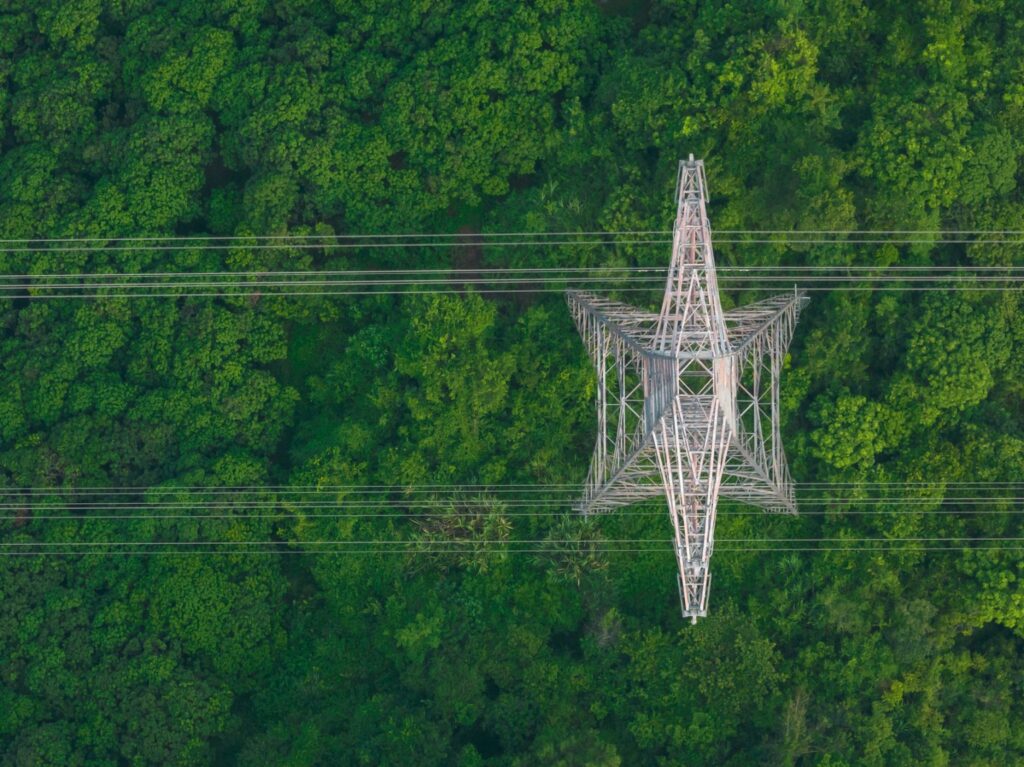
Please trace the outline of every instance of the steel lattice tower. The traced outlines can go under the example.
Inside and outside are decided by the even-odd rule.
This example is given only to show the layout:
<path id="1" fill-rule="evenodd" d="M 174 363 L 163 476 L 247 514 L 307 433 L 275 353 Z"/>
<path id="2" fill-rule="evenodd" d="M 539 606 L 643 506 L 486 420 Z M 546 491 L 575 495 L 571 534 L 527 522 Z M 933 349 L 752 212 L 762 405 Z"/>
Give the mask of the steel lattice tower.
<path id="1" fill-rule="evenodd" d="M 679 165 L 672 259 L 660 313 L 648 312 L 585 292 L 569 291 L 567 297 L 572 316 L 597 370 L 598 436 L 580 508 L 587 515 L 665 494 L 673 527 L 683 616 L 693 620 L 706 615 L 718 495 L 777 512 L 796 513 L 795 496 L 779 434 L 779 380 L 783 359 L 806 297 L 796 291 L 727 311 L 721 309 L 706 204 L 706 185 L 703 162 L 692 157 Z"/>

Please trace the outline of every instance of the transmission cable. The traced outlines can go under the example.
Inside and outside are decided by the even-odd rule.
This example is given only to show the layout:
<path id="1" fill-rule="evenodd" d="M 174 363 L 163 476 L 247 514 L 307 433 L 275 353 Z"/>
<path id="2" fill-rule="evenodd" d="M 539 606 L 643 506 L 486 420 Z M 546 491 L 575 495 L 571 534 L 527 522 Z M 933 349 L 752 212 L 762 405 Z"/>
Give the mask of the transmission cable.
<path id="1" fill-rule="evenodd" d="M 180 277 L 201 277 L 264 278 L 289 276 L 354 277 L 376 277 L 401 274 L 402 283 L 419 284 L 418 276 L 446 275 L 451 281 L 461 281 L 460 274 L 483 280 L 487 274 L 506 274 L 521 275 L 520 280 L 547 281 L 562 279 L 561 275 L 592 274 L 594 278 L 613 280 L 617 275 L 650 274 L 661 280 L 667 276 L 670 267 L 664 265 L 650 266 L 635 265 L 631 266 L 541 267 L 491 267 L 461 268 L 439 267 L 407 269 L 394 267 L 386 269 L 321 269 L 285 270 L 273 268 L 258 270 L 237 270 L 117 272 L 35 272 L 0 275 L 0 280 L 85 279 Z M 826 265 L 725 265 L 716 265 L 716 273 L 734 279 L 767 273 L 775 279 L 789 279 L 795 274 L 822 279 L 830 278 L 824 272 L 864 272 L 864 275 L 844 274 L 836 276 L 851 279 L 877 278 L 876 274 L 891 279 L 902 273 L 940 272 L 933 277 L 954 277 L 964 273 L 1023 272 L 1024 266 L 1004 265 L 868 265 L 848 264 Z M 780 276 L 769 274 L 774 272 L 791 273 Z"/>
<path id="2" fill-rule="evenodd" d="M 307 550 L 289 549 L 246 549 L 242 550 L 212 549 L 116 549 L 25 551 L 0 551 L 0 557 L 43 558 L 51 557 L 131 556 L 165 555 L 170 556 L 287 556 L 301 555 L 310 556 L 385 555 L 416 556 L 446 554 L 471 555 L 475 558 L 482 556 L 504 556 L 518 554 L 536 554 L 565 555 L 575 553 L 562 547 L 500 550 L 493 548 L 469 552 L 464 549 L 421 548 L 416 550 L 382 549 Z M 927 552 L 1024 552 L 1023 546 L 900 546 L 836 547 L 798 546 L 794 547 L 715 547 L 715 553 L 729 552 L 736 553 L 809 552 L 830 553 L 853 552 L 885 554 L 911 554 Z M 675 553 L 670 544 L 657 547 L 604 548 L 582 552 L 588 554 L 627 553 Z"/>
<path id="3" fill-rule="evenodd" d="M 580 482 L 562 483 L 538 483 L 503 483 L 481 484 L 459 483 L 420 483 L 301 485 L 165 485 L 149 486 L 127 485 L 96 485 L 76 487 L 58 486 L 32 486 L 0 487 L 0 495 L 18 492 L 91 493 L 107 493 L 111 491 L 138 493 L 178 493 L 184 491 L 192 491 L 203 494 L 212 494 L 220 492 L 285 491 L 295 492 L 372 491 L 393 491 L 414 489 L 423 492 L 445 491 L 460 492 L 500 492 L 554 488 L 579 491 L 582 487 Z M 933 480 L 891 480 L 840 482 L 805 481 L 794 483 L 800 487 L 849 488 L 882 487 L 932 487 L 938 485 L 946 486 L 993 487 L 1024 487 L 1024 481 L 998 480 L 956 480 L 937 479 Z"/>
<path id="4" fill-rule="evenodd" d="M 303 524 L 317 520 L 358 519 L 374 521 L 398 521 L 423 519 L 446 520 L 458 520 L 461 515 L 450 513 L 413 512 L 397 514 L 345 512 L 309 513 L 304 515 L 276 512 L 249 514 L 205 513 L 181 514 L 90 514 L 14 515 L 0 516 L 0 523 L 6 522 L 21 525 L 37 522 L 64 521 L 116 520 L 134 522 L 146 522 L 176 520 L 202 521 L 211 520 L 254 521 L 261 520 L 288 520 Z M 943 516 L 958 517 L 1016 515 L 1024 514 L 1024 506 L 1010 509 L 973 508 L 963 509 L 920 509 L 916 510 L 866 509 L 819 511 L 800 511 L 795 514 L 766 512 L 762 510 L 752 511 L 717 511 L 718 517 L 759 517 L 769 520 L 783 519 L 797 521 L 805 517 L 829 516 L 834 517 L 859 516 Z M 592 515 L 588 520 L 593 521 L 601 520 L 612 521 L 634 517 L 665 517 L 667 511 L 654 511 L 614 512 L 607 514 Z M 559 512 L 494 512 L 494 518 L 567 518 L 566 510 Z M 487 519 L 477 514 L 478 519 Z"/>
<path id="5" fill-rule="evenodd" d="M 55 282 L 66 277 L 55 273 L 26 276 L 21 282 L 2 282 L 12 278 L 0 276 L 0 291 L 49 290 L 75 291 L 109 289 L 124 290 L 146 288 L 222 288 L 252 289 L 289 287 L 343 288 L 456 286 L 510 284 L 518 286 L 533 284 L 549 287 L 551 282 L 562 282 L 567 284 L 606 283 L 613 290 L 617 285 L 641 283 L 660 288 L 668 275 L 669 269 L 636 268 L 633 273 L 611 275 L 601 274 L 602 269 L 594 269 L 595 274 L 584 276 L 563 276 L 555 275 L 498 277 L 482 276 L 410 277 L 404 274 L 401 278 L 375 279 L 321 277 L 314 271 L 293 275 L 317 279 L 270 279 L 280 275 L 259 276 L 246 280 L 237 279 L 230 272 L 212 273 L 175 273 L 175 278 L 162 281 L 139 282 L 136 278 L 114 282 Z M 959 273 L 939 274 L 844 274 L 836 275 L 814 274 L 721 274 L 719 281 L 734 289 L 736 283 L 756 287 L 781 283 L 789 285 L 842 284 L 863 282 L 908 284 L 947 283 L 953 285 L 983 283 L 1020 283 L 1024 278 L 1024 269 L 1006 267 L 1000 270 L 1015 273 L 995 274 L 988 272 L 976 274 Z M 193 277 L 215 277 L 211 280 L 200 281 L 176 279 L 183 274 Z M 642 273 L 655 271 L 659 274 L 649 276 Z M 160 277 L 165 275 L 155 273 L 147 277 Z M 70 276 L 66 279 L 88 279 Z M 39 282 L 43 277 L 51 282 Z M 492 270 L 499 274 L 505 270 Z M 394 274 L 401 270 L 390 270 Z"/>
<path id="6" fill-rule="evenodd" d="M 396 290 L 353 290 L 323 291 L 319 290 L 262 292 L 258 290 L 242 289 L 260 286 L 239 286 L 235 292 L 213 291 L 169 292 L 140 292 L 128 290 L 105 293 L 71 293 L 51 295 L 26 295 L 6 296 L 11 300 L 36 302 L 87 299 L 235 298 L 240 299 L 314 297 L 326 298 L 392 296 L 464 295 L 469 292 L 478 295 L 500 295 L 564 293 L 564 288 L 553 287 L 477 289 L 469 291 L 457 288 L 446 289 Z M 1024 283 L 1013 279 L 1014 286 L 1002 285 L 970 285 L 966 284 L 918 286 L 886 285 L 828 286 L 794 286 L 805 292 L 899 292 L 903 293 L 928 292 L 965 293 L 1020 292 Z M 620 293 L 652 293 L 657 287 L 635 288 L 613 287 L 607 289 Z"/>
<path id="7" fill-rule="evenodd" d="M 125 541 L 0 541 L 0 549 L 52 548 L 61 547 L 75 548 L 82 547 L 179 547 L 200 546 L 235 547 L 296 545 L 304 547 L 334 547 L 371 546 L 413 548 L 421 545 L 442 543 L 446 546 L 482 546 L 491 547 L 527 545 L 587 545 L 672 543 L 664 538 L 583 539 L 579 538 L 555 539 L 466 539 L 450 538 L 442 541 L 429 539 L 285 540 L 244 540 L 156 541 L 139 540 Z M 1018 543 L 1024 541 L 1024 537 L 1014 536 L 913 536 L 909 537 L 847 537 L 717 538 L 714 544 L 775 544 L 847 543 L 851 544 L 878 543 L 886 544 L 903 543 L 993 542 L 1002 541 Z"/>
<path id="8" fill-rule="evenodd" d="M 634 229 L 630 230 L 589 230 L 497 232 L 493 231 L 438 233 L 316 233 L 265 235 L 249 234 L 223 235 L 151 235 L 32 238 L 0 238 L 0 244 L 15 244 L 140 241 L 244 241 L 330 239 L 342 240 L 363 239 L 411 239 L 513 237 L 559 237 L 645 235 L 673 235 L 675 229 Z M 712 230 L 722 234 L 785 235 L 794 236 L 817 235 L 848 236 L 864 235 L 909 234 L 951 236 L 972 235 L 1024 235 L 1024 230 L 1006 229 L 745 229 L 716 229 Z"/>
<path id="9" fill-rule="evenodd" d="M 563 499 L 486 499 L 458 498 L 454 499 L 366 500 L 353 502 L 309 501 L 295 501 L 283 500 L 240 503 L 199 501 L 153 502 L 100 502 L 38 503 L 31 505 L 24 502 L 0 502 L 0 510 L 23 509 L 43 510 L 190 509 L 255 509 L 284 507 L 296 509 L 351 508 L 374 509 L 456 508 L 459 504 L 475 506 L 495 504 L 501 507 L 554 507 L 567 510 L 574 504 Z M 815 506 L 836 504 L 854 505 L 927 506 L 933 504 L 985 505 L 1024 501 L 1023 497 L 993 496 L 986 498 L 936 496 L 938 497 L 860 498 L 796 498 L 797 504 Z M 612 511 L 607 514 L 625 513 L 618 511 Z"/>
<path id="10" fill-rule="evenodd" d="M 357 244 L 361 241 L 393 240 L 405 247 L 414 247 L 440 240 L 456 243 L 467 241 L 471 245 L 489 244 L 487 240 L 519 240 L 530 241 L 536 238 L 573 238 L 570 242 L 585 238 L 597 238 L 601 241 L 617 239 L 624 236 L 661 237 L 661 242 L 670 242 L 675 229 L 634 229 L 630 230 L 527 231 L 507 232 L 489 231 L 442 233 L 316 233 L 265 235 L 248 234 L 230 235 L 152 235 L 31 238 L 2 238 L 0 245 L 40 246 L 49 244 L 130 243 L 194 243 L 188 247 L 202 246 L 207 243 L 239 243 L 243 246 L 254 243 L 286 243 L 315 241 L 336 244 Z M 844 229 L 724 229 L 711 229 L 713 241 L 717 234 L 732 239 L 743 236 L 801 239 L 851 237 L 857 239 L 868 237 L 898 237 L 924 242 L 983 237 L 1016 237 L 1024 235 L 1024 230 L 1004 229 Z"/>

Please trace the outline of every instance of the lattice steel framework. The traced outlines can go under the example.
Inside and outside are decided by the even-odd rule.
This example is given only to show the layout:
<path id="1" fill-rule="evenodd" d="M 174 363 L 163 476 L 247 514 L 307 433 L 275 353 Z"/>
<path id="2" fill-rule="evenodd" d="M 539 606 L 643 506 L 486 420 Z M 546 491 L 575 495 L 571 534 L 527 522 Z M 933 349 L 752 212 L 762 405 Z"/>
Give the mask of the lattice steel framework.
<path id="1" fill-rule="evenodd" d="M 706 208 L 706 186 L 703 161 L 680 161 L 672 259 L 660 313 L 647 312 L 585 292 L 568 291 L 569 308 L 597 372 L 598 437 L 583 497 L 577 507 L 586 514 L 602 512 L 650 497 L 666 495 L 673 528 L 683 615 L 693 620 L 706 615 L 718 495 L 776 512 L 796 513 L 796 503 L 779 433 L 779 379 L 784 356 L 806 297 L 796 291 L 727 311 L 721 308 Z"/>

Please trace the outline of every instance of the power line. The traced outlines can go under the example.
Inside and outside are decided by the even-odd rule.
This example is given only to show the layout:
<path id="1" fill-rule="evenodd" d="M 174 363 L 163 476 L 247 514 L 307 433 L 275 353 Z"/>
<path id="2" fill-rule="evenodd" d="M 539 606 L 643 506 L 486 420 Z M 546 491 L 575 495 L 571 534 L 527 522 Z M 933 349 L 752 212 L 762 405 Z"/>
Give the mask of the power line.
<path id="1" fill-rule="evenodd" d="M 388 498 L 358 497 L 353 500 L 339 500 L 307 498 L 296 500 L 285 497 L 267 499 L 232 501 L 229 494 L 223 494 L 228 500 L 189 499 L 123 501 L 58 501 L 28 502 L 21 499 L 13 500 L 0 493 L 0 509 L 22 509 L 31 503 L 30 508 L 56 509 L 119 508 L 254 508 L 284 506 L 299 508 L 352 507 L 380 507 L 447 506 L 453 504 L 466 504 L 497 503 L 503 505 L 570 506 L 576 496 L 563 491 L 564 497 L 509 497 L 495 493 L 496 497 L 463 494 L 446 497 L 409 497 L 402 499 Z M 981 496 L 917 495 L 882 496 L 798 496 L 799 503 L 816 504 L 879 504 L 886 503 L 912 505 L 935 503 L 1001 503 L 1011 501 L 1024 501 L 1024 497 L 1004 495 Z M 996 487 L 1002 491 L 1016 491 L 1016 488 Z M 112 493 L 113 497 L 125 497 L 128 493 Z M 24 496 L 30 498 L 50 496 Z"/>
<path id="2" fill-rule="evenodd" d="M 337 251 L 457 248 L 502 248 L 664 246 L 672 244 L 673 238 L 624 239 L 610 238 L 532 240 L 486 240 L 477 236 L 471 240 L 426 241 L 414 242 L 408 241 L 380 242 L 325 241 L 312 243 L 305 241 L 271 242 L 235 242 L 227 244 L 193 243 L 189 244 L 93 245 L 89 244 L 73 245 L 60 244 L 56 247 L 44 247 L 36 245 L 0 246 L 0 253 L 92 253 L 206 251 L 244 250 L 249 251 L 292 251 L 301 250 Z M 790 247 L 812 245 L 840 246 L 861 245 L 910 245 L 917 244 L 934 245 L 953 244 L 976 245 L 1023 245 L 1024 237 L 1016 236 L 984 239 L 961 237 L 914 237 L 900 236 L 839 238 L 835 237 L 810 237 L 772 236 L 768 237 L 712 237 L 712 245 L 770 245 Z"/>
<path id="3" fill-rule="evenodd" d="M 160 272 L 62 272 L 10 274 L 0 275 L 0 280 L 54 278 L 52 279 L 137 277 L 220 276 L 239 277 L 294 276 L 317 275 L 335 277 L 341 276 L 432 275 L 442 274 L 447 275 L 516 274 L 545 276 L 562 274 L 593 273 L 597 276 L 604 276 L 608 273 L 651 273 L 664 277 L 668 271 L 665 267 L 629 266 L 602 266 L 568 267 L 498 267 L 452 268 L 443 267 L 408 269 L 363 269 L 321 270 L 317 269 L 289 270 L 270 269 L 241 271 L 228 270 Z M 764 272 L 786 272 L 815 274 L 828 271 L 859 271 L 867 274 L 882 273 L 947 272 L 954 274 L 965 272 L 979 272 L 983 273 L 999 271 L 1018 272 L 1024 270 L 1024 266 L 1000 265 L 868 265 L 841 264 L 837 265 L 781 265 L 719 266 L 716 272 L 730 275 L 757 274 Z"/>
<path id="4" fill-rule="evenodd" d="M 239 521 L 262 520 L 289 520 L 303 523 L 320 519 L 360 519 L 378 521 L 397 521 L 421 519 L 457 519 L 454 514 L 421 512 L 394 514 L 370 513 L 341 513 L 329 512 L 298 515 L 293 513 L 225 514 L 80 514 L 38 515 L 34 513 L 26 517 L 10 515 L 0 517 L 0 523 L 7 522 L 26 524 L 42 521 L 68 521 L 113 520 L 140 522 L 175 520 L 232 520 Z M 771 519 L 782 519 L 796 521 L 804 517 L 829 516 L 919 516 L 946 515 L 953 517 L 994 515 L 1024 515 L 1024 508 L 1002 509 L 971 509 L 863 510 L 801 511 L 797 514 L 773 514 L 762 511 L 718 511 L 718 517 L 756 516 Z M 613 520 L 623 517 L 665 516 L 667 512 L 663 510 L 623 512 L 592 516 L 590 520 Z M 528 517 L 532 518 L 565 517 L 568 509 L 556 512 L 495 512 L 496 517 Z"/>
<path id="5" fill-rule="evenodd" d="M 606 229 L 600 230 L 525 231 L 488 231 L 439 233 L 433 232 L 407 233 L 296 233 L 269 235 L 249 234 L 223 235 L 198 234 L 194 235 L 148 235 L 18 238 L 0 238 L 0 244 L 93 243 L 132 242 L 226 242 L 305 241 L 311 240 L 340 242 L 389 239 L 400 240 L 482 240 L 497 238 L 560 238 L 674 235 L 673 229 Z M 779 235 L 793 237 L 819 236 L 918 235 L 935 237 L 992 236 L 1024 235 L 1024 230 L 1013 229 L 741 229 L 715 228 L 714 232 L 725 235 Z"/>
<path id="6" fill-rule="evenodd" d="M 317 233 L 266 235 L 249 234 L 227 235 L 154 235 L 30 238 L 0 238 L 0 244 L 64 242 L 181 241 L 203 240 L 208 241 L 242 241 L 330 239 L 344 240 L 393 238 L 402 239 L 517 237 L 556 237 L 639 235 L 670 235 L 674 233 L 672 229 L 634 229 L 630 230 L 586 230 L 497 232 L 493 231 L 438 233 Z M 846 235 L 915 234 L 950 236 L 969 235 L 1024 235 L 1024 230 L 1002 229 L 759 229 L 716 229 L 716 232 L 733 235 L 737 234 L 830 235 Z"/>
<path id="7" fill-rule="evenodd" d="M 84 290 L 146 288 L 204 288 L 315 287 L 319 288 L 420 287 L 483 285 L 550 285 L 554 283 L 634 283 L 655 284 L 665 281 L 668 269 L 648 266 L 593 266 L 589 267 L 483 267 L 476 269 L 437 268 L 423 269 L 323 269 L 236 271 L 225 270 L 129 272 L 30 272 L 0 275 L 0 290 Z M 797 281 L 803 284 L 870 282 L 875 283 L 931 283 L 1018 282 L 1024 278 L 1024 266 L 927 266 L 881 267 L 848 265 L 820 266 L 739 266 L 722 268 L 721 281 L 733 284 L 789 283 Z M 97 280 L 118 280 L 103 283 Z"/>
<path id="8" fill-rule="evenodd" d="M 413 548 L 423 545 L 470 546 L 484 546 L 489 547 L 533 545 L 607 545 L 667 543 L 664 538 L 631 538 L 609 539 L 596 538 L 538 539 L 465 539 L 449 538 L 442 541 L 435 539 L 389 539 L 321 540 L 210 540 L 188 541 L 14 541 L 0 542 L 0 549 L 14 549 L 37 548 L 44 550 L 59 547 L 77 548 L 84 547 L 188 547 L 201 546 L 234 547 L 299 545 L 305 547 L 336 547 L 371 546 Z M 897 543 L 1004 542 L 1022 542 L 1024 537 L 1008 536 L 920 536 L 898 537 L 847 537 L 717 538 L 719 543 L 783 544 L 839 543 L 848 544 L 881 543 L 888 545 Z"/>
<path id="9" fill-rule="evenodd" d="M 114 501 L 74 500 L 76 494 L 83 497 L 104 496 L 121 499 L 145 496 L 151 491 L 130 492 L 118 491 L 111 492 L 95 491 L 83 493 L 42 491 L 33 494 L 16 492 L 0 493 L 0 508 L 114 508 L 118 507 L 149 508 L 204 506 L 234 507 L 240 505 L 248 507 L 287 505 L 296 507 L 445 505 L 453 503 L 500 503 L 505 504 L 566 505 L 575 500 L 575 488 L 566 490 L 506 491 L 502 490 L 458 492 L 445 494 L 434 491 L 408 492 L 401 498 L 382 498 L 374 496 L 391 492 L 386 490 L 336 491 L 325 493 L 318 491 L 267 491 L 257 490 L 220 493 L 186 492 L 153 494 L 179 496 L 165 500 L 118 500 Z M 866 495 L 826 495 L 799 495 L 800 503 L 894 503 L 915 504 L 937 502 L 988 502 L 1023 501 L 1024 497 L 1013 495 L 970 496 L 939 494 Z M 965 490 L 988 490 L 1004 492 L 1019 492 L 1019 486 L 966 486 Z M 270 495 L 275 497 L 250 499 L 249 495 Z M 337 494 L 352 494 L 352 498 L 335 498 Z M 927 489 L 929 485 L 918 488 L 908 488 L 908 492 Z M 806 488 L 821 492 L 831 488 Z M 856 488 L 833 488 L 837 490 L 851 490 Z"/>
<path id="10" fill-rule="evenodd" d="M 276 294 L 279 287 L 338 288 L 404 287 L 416 288 L 452 285 L 462 289 L 470 285 L 537 285 L 562 289 L 550 283 L 560 282 L 570 285 L 610 283 L 605 288 L 613 289 L 620 284 L 643 284 L 659 288 L 665 276 L 624 275 L 615 276 L 459 277 L 377 279 L 373 280 L 320 278 L 276 280 L 261 278 L 244 281 L 218 278 L 211 281 L 187 281 L 175 279 L 155 282 L 141 282 L 133 279 L 119 282 L 84 282 L 80 283 L 46 282 L 0 283 L 0 292 L 33 290 L 84 291 L 114 290 L 119 291 L 158 288 L 176 288 L 235 289 L 246 292 L 261 289 L 274 289 L 270 294 Z M 923 284 L 974 285 L 978 283 L 1020 284 L 1024 279 L 1024 272 L 1009 275 L 979 274 L 945 275 L 941 274 L 875 275 L 781 275 L 723 276 L 721 281 L 730 286 L 759 287 L 779 283 L 803 286 L 859 283 L 912 285 Z M 61 279 L 59 274 L 42 275 L 49 279 Z M 73 295 L 66 292 L 55 296 Z M 199 273 L 194 276 L 209 276 Z"/>
<path id="11" fill-rule="evenodd" d="M 461 285 L 515 283 L 519 284 L 565 282 L 664 282 L 668 271 L 651 267 L 590 267 L 573 270 L 551 269 L 547 271 L 504 269 L 459 270 L 439 269 L 416 272 L 396 268 L 385 270 L 327 270 L 240 272 L 222 271 L 130 273 L 63 274 L 58 272 L 0 275 L 0 280 L 23 280 L 0 285 L 5 290 L 36 288 L 58 289 L 147 287 L 300 286 L 338 287 L 347 285 L 355 287 L 382 286 L 430 286 L 454 283 Z M 1024 267 L 928 267 L 921 269 L 872 270 L 856 267 L 831 267 L 807 270 L 796 267 L 781 267 L 766 269 L 743 267 L 723 271 L 722 280 L 733 283 L 771 283 L 798 280 L 811 283 L 868 281 L 885 282 L 918 282 L 1015 281 L 1024 278 Z M 115 282 L 89 282 L 85 280 L 125 278 Z M 178 277 L 205 278 L 196 282 L 183 281 Z M 155 282 L 141 282 L 141 278 L 168 278 Z M 41 280 L 83 280 L 79 282 L 41 282 Z"/>
<path id="12" fill-rule="evenodd" d="M 663 267 L 632 265 L 624 266 L 549 267 L 484 267 L 464 269 L 443 267 L 411 269 L 395 267 L 384 269 L 325 269 L 281 270 L 271 268 L 245 271 L 225 270 L 118 272 L 31 272 L 0 275 L 0 280 L 79 280 L 127 278 L 112 285 L 136 284 L 147 288 L 152 284 L 136 282 L 141 278 L 213 278 L 202 285 L 267 283 L 273 278 L 317 277 L 315 281 L 306 282 L 298 279 L 281 280 L 280 284 L 349 284 L 356 285 L 433 284 L 449 281 L 463 283 L 474 281 L 550 282 L 568 280 L 662 280 L 669 272 Z M 778 281 L 798 278 L 808 280 L 898 280 L 1017 279 L 1024 271 L 1024 266 L 1004 265 L 949 265 L 881 266 L 847 264 L 843 265 L 824 265 L 724 266 L 716 271 L 729 281 Z M 176 284 L 168 279 L 155 285 Z M 99 288 L 106 284 L 86 283 Z"/>
<path id="13" fill-rule="evenodd" d="M 390 509 L 457 508 L 461 506 L 476 506 L 493 503 L 501 507 L 553 507 L 564 510 L 571 510 L 574 504 L 563 499 L 466 499 L 427 499 L 342 502 L 290 501 L 286 499 L 274 501 L 237 503 L 200 501 L 196 502 L 128 502 L 106 503 L 93 502 L 71 503 L 41 503 L 30 506 L 24 503 L 10 502 L 0 503 L 0 510 L 106 510 L 129 509 L 147 510 L 158 509 L 226 509 L 249 510 L 284 507 L 295 509 Z M 993 496 L 988 498 L 972 497 L 857 498 L 797 498 L 798 504 L 816 506 L 837 504 L 856 505 L 928 506 L 934 504 L 990 505 L 1024 501 L 1021 497 Z M 763 511 L 757 513 L 772 516 L 771 512 Z"/>
<path id="14" fill-rule="evenodd" d="M 325 551 L 345 550 L 355 547 L 370 547 L 379 551 L 414 551 L 425 546 L 429 548 L 441 545 L 462 552 L 468 551 L 465 547 L 517 551 L 524 546 L 562 547 L 570 545 L 574 546 L 603 547 L 610 545 L 660 544 L 672 547 L 671 542 L 661 538 L 625 538 L 621 539 L 566 539 L 560 540 L 540 539 L 516 541 L 512 540 L 458 539 L 395 540 L 305 541 L 51 541 L 21 541 L 0 543 L 0 550 L 38 550 L 42 553 L 51 550 L 146 548 L 154 547 L 173 548 L 194 548 L 202 546 L 245 550 L 251 547 L 270 547 L 297 546 L 306 550 Z M 855 546 L 865 544 L 881 544 L 885 547 L 906 544 L 988 543 L 1003 542 L 1018 544 L 1024 537 L 982 536 L 929 537 L 923 536 L 904 538 L 720 538 L 717 543 L 762 545 L 771 544 L 841 544 Z"/>
<path id="15" fill-rule="evenodd" d="M 193 491 L 208 494 L 225 491 L 232 492 L 242 492 L 284 490 L 299 492 L 362 491 L 397 490 L 416 489 L 422 491 L 447 490 L 472 492 L 489 491 L 503 491 L 521 488 L 528 490 L 536 488 L 559 488 L 574 489 L 579 487 L 578 483 L 516 483 L 494 484 L 419 483 L 408 484 L 348 484 L 326 485 L 190 485 L 178 486 L 170 485 L 146 487 L 125 485 L 101 486 L 86 486 L 75 488 L 69 488 L 61 486 L 29 486 L 14 488 L 0 488 L 0 496 L 8 491 L 69 492 L 93 491 L 105 493 L 113 490 L 137 493 L 142 492 L 170 492 Z"/>
<path id="16" fill-rule="evenodd" d="M 576 490 L 580 487 L 579 483 L 538 483 L 494 483 L 490 484 L 444 483 L 302 485 L 169 485 L 147 486 L 124 485 L 67 487 L 63 486 L 26 486 L 0 488 L 0 495 L 16 492 L 88 492 L 107 493 L 111 491 L 119 491 L 135 493 L 178 493 L 182 491 L 192 491 L 206 495 L 221 492 L 240 492 L 286 490 L 292 492 L 371 491 L 388 491 L 413 489 L 424 492 L 443 490 L 458 492 L 498 492 L 552 488 Z M 1024 487 L 1024 481 L 994 480 L 956 480 L 936 479 L 932 480 L 907 480 L 836 482 L 807 481 L 797 483 L 801 487 L 851 488 L 872 487 L 930 487 L 936 485 L 982 487 Z"/>
<path id="17" fill-rule="evenodd" d="M 209 555 L 232 556 L 278 556 L 301 555 L 313 556 L 378 555 L 403 555 L 471 554 L 475 557 L 484 556 L 522 554 L 561 554 L 574 553 L 563 548 L 510 549 L 506 550 L 488 549 L 469 551 L 462 549 L 438 549 L 422 548 L 414 550 L 347 549 L 343 550 L 250 549 L 229 551 L 224 549 L 147 550 L 71 550 L 36 552 L 0 551 L 0 557 L 19 557 L 42 558 L 58 556 L 140 556 L 159 555 L 180 556 Z M 1024 546 L 921 546 L 873 547 L 716 547 L 715 552 L 748 553 L 793 552 L 817 552 L 828 553 L 851 552 L 897 553 L 909 554 L 927 552 L 1023 552 Z M 670 546 L 636 548 L 604 548 L 584 553 L 675 553 Z"/>
<path id="18" fill-rule="evenodd" d="M 76 299 L 145 299 L 168 298 L 231 298 L 320 297 L 324 298 L 425 295 L 462 295 L 468 292 L 483 295 L 562 293 L 563 287 L 536 287 L 522 289 L 512 288 L 464 290 L 459 289 L 388 290 L 296 291 L 276 291 L 264 293 L 257 290 L 230 292 L 205 291 L 197 292 L 144 293 L 129 291 L 102 293 L 83 293 L 52 295 L 30 295 L 6 296 L 12 300 L 45 301 Z M 862 285 L 853 287 L 829 286 L 806 286 L 799 289 L 812 292 L 968 292 L 1019 292 L 1023 287 L 962 285 L 956 286 L 932 286 Z M 647 288 L 613 288 L 618 292 L 651 292 L 657 288 L 652 286 Z M 757 287 L 745 287 L 749 290 Z"/>

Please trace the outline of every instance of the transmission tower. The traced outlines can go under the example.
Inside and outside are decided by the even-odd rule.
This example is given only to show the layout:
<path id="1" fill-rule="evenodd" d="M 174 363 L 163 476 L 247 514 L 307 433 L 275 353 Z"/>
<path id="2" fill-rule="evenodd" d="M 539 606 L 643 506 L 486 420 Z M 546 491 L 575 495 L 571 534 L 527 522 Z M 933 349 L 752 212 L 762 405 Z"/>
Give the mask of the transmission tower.
<path id="1" fill-rule="evenodd" d="M 578 290 L 567 293 L 571 314 L 596 368 L 598 428 L 596 445 L 579 510 L 589 515 L 664 494 L 673 526 L 682 614 L 694 621 L 706 615 L 718 496 L 755 505 L 771 512 L 796 513 L 795 495 L 779 434 L 779 380 L 783 359 L 806 296 L 796 291 L 727 311 L 721 309 L 706 205 L 706 184 L 703 162 L 692 157 L 679 163 L 672 259 L 661 309 L 655 314 Z"/>

